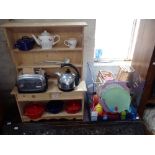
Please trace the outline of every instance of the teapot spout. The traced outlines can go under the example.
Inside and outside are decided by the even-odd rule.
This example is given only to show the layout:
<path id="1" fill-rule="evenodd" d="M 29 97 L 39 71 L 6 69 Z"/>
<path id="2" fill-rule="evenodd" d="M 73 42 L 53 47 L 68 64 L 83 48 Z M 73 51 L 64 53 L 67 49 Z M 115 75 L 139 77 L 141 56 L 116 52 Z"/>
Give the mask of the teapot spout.
<path id="1" fill-rule="evenodd" d="M 36 43 L 40 46 L 41 46 L 40 40 L 38 39 L 37 38 L 33 33 L 32 36 Z"/>

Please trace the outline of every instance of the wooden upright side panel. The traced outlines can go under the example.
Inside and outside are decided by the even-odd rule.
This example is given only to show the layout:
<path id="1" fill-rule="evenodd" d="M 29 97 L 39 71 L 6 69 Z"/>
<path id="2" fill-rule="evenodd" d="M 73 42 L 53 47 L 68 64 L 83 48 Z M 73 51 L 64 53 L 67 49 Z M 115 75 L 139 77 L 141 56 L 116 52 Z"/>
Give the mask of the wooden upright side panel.
<path id="1" fill-rule="evenodd" d="M 143 111 L 144 113 L 145 107 L 148 103 L 149 105 L 149 100 L 151 100 L 152 96 L 152 88 L 154 84 L 155 80 L 155 65 L 153 63 L 155 60 L 155 48 L 154 48 L 152 57 L 150 61 L 150 63 L 147 74 L 145 81 L 144 89 L 143 92 L 140 104 L 138 108 L 138 112 L 141 117 L 143 116 Z"/>
<path id="2" fill-rule="evenodd" d="M 139 30 L 138 36 L 134 53 L 132 63 L 132 65 L 136 71 L 138 71 L 141 77 L 142 77 L 145 81 L 148 70 L 150 62 L 152 55 L 153 50 L 155 43 L 155 20 L 141 20 Z"/>
<path id="3" fill-rule="evenodd" d="M 14 56 L 14 54 L 12 50 L 14 45 L 13 41 L 12 32 L 8 29 L 4 29 L 4 31 L 6 38 L 8 46 L 10 51 L 11 57 L 13 61 L 13 62 L 15 65 L 16 66 L 17 66 L 17 62 Z"/>

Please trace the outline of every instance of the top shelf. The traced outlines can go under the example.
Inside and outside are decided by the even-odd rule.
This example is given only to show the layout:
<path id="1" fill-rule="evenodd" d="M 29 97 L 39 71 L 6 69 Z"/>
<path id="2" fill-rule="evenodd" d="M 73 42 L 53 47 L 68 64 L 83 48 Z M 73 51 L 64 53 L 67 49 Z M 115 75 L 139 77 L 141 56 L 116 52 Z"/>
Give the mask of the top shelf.
<path id="1" fill-rule="evenodd" d="M 16 28 L 21 27 L 72 27 L 70 26 L 74 27 L 78 27 L 76 26 L 81 27 L 87 26 L 87 23 L 85 22 L 48 22 L 46 23 L 6 23 L 0 26 L 3 27 L 7 28 L 18 27 Z"/>

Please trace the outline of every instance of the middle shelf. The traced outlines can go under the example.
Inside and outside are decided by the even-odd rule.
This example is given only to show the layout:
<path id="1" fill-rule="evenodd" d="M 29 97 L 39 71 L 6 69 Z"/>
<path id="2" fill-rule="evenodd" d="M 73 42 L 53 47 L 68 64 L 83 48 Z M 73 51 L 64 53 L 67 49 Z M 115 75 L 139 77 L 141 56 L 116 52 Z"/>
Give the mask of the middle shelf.
<path id="1" fill-rule="evenodd" d="M 50 65 L 52 64 L 39 64 L 41 65 L 37 64 L 35 65 L 19 65 L 18 64 L 17 69 L 21 69 L 25 67 L 32 68 L 56 68 L 60 67 L 60 65 L 54 64 Z M 76 66 L 78 68 L 84 67 L 81 65 L 83 64 L 74 64 L 74 66 Z"/>
<path id="2" fill-rule="evenodd" d="M 83 99 L 83 93 L 87 91 L 86 86 L 85 81 L 81 81 L 77 88 L 73 91 L 68 92 L 64 92 L 60 90 L 59 89 L 57 85 L 57 81 L 56 80 L 52 80 L 48 82 L 48 90 L 46 92 L 40 93 L 18 93 L 17 87 L 14 87 L 14 88 L 11 93 L 12 94 L 16 95 L 16 99 L 19 101 L 40 101 L 57 100 L 66 100 L 70 99 L 68 100 L 77 99 Z"/>

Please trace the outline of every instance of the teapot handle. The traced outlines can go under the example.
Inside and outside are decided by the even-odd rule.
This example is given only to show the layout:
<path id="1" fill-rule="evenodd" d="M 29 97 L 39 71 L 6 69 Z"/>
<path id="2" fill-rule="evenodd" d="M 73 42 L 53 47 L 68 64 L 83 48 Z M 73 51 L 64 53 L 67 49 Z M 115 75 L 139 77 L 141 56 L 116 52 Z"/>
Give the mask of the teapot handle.
<path id="1" fill-rule="evenodd" d="M 60 36 L 58 35 L 54 35 L 54 41 L 56 37 L 57 39 L 54 43 L 53 41 L 53 45 L 54 45 L 60 41 Z"/>

